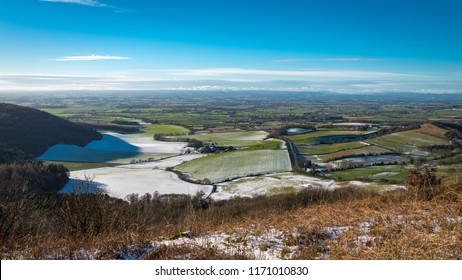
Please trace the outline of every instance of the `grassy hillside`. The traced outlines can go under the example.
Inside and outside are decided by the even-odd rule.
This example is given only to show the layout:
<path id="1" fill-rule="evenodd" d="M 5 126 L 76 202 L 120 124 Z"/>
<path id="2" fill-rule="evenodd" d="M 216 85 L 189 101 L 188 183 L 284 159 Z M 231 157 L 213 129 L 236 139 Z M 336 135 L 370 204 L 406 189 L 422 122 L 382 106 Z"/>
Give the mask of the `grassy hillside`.
<path id="1" fill-rule="evenodd" d="M 409 130 L 411 131 L 406 131 L 389 134 L 376 138 L 368 140 L 366 141 L 368 142 L 391 149 L 399 151 L 408 151 L 414 150 L 418 147 L 424 147 L 434 145 L 448 145 L 449 143 L 448 139 L 441 138 L 426 134 L 424 134 L 417 130 Z"/>
<path id="2" fill-rule="evenodd" d="M 200 196 L 192 197 L 184 195 L 160 195 L 130 196 L 127 201 L 110 198 L 102 193 L 75 195 L 29 194 L 20 189 L 4 184 L 0 203 L 5 206 L 0 209 L 0 245 L 3 249 L 1 259 L 340 259 L 462 259 L 462 185 L 460 181 L 453 181 L 442 184 L 435 182 L 430 187 L 421 180 L 413 180 L 407 190 L 397 190 L 379 194 L 355 187 L 347 187 L 331 190 L 312 188 L 296 193 L 233 199 L 226 201 L 209 201 Z M 428 182 L 431 177 L 420 177 Z"/>
<path id="3" fill-rule="evenodd" d="M 38 156 L 43 153 L 50 147 L 56 144 L 71 144 L 83 146 L 93 140 L 100 139 L 101 135 L 92 129 L 84 126 L 72 123 L 68 121 L 39 110 L 10 104 L 0 103 L 0 162 L 7 162 L 22 158 L 30 159 Z"/>

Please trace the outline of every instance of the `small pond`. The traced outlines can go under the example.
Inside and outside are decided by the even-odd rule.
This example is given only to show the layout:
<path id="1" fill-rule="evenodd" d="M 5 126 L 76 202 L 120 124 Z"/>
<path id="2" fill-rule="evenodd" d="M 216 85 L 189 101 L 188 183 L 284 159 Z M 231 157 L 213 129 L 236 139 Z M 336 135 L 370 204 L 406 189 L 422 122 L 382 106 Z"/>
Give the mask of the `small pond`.
<path id="1" fill-rule="evenodd" d="M 288 128 L 287 131 L 287 135 L 295 135 L 308 133 L 314 130 L 302 128 Z"/>

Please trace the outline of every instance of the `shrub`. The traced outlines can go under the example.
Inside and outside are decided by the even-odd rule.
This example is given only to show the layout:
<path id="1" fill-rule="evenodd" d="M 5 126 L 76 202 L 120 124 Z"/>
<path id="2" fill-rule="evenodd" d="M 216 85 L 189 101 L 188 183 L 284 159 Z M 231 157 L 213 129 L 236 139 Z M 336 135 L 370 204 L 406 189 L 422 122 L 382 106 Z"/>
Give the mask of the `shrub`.
<path id="1" fill-rule="evenodd" d="M 441 192 L 441 179 L 436 174 L 436 169 L 425 166 L 420 171 L 416 168 L 409 170 L 406 181 L 406 184 L 411 192 L 419 199 L 429 200 L 431 199 Z"/>

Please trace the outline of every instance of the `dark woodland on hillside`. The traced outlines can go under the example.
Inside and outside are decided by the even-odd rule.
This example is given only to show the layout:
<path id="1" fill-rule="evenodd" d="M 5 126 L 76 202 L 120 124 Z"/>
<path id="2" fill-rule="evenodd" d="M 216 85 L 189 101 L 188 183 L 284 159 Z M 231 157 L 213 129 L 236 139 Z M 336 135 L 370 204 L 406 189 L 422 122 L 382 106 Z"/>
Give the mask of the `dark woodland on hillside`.
<path id="1" fill-rule="evenodd" d="M 93 140 L 100 139 L 101 135 L 93 129 L 88 127 L 72 123 L 66 120 L 38 110 L 10 104 L 0 103 L 0 163 L 5 162 L 11 162 L 20 159 L 31 159 L 40 155 L 53 145 L 58 144 L 71 144 L 83 146 Z"/>

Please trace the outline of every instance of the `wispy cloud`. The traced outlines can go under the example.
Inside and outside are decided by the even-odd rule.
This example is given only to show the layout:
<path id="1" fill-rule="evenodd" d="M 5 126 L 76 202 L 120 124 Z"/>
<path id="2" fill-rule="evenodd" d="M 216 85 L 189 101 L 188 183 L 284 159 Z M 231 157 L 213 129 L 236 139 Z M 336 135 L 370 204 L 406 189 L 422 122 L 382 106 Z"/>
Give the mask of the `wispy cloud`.
<path id="1" fill-rule="evenodd" d="M 230 90 L 256 90 L 289 91 L 324 91 L 352 93 L 394 92 L 398 91 L 425 93 L 462 93 L 462 81 L 458 79 L 451 81 L 441 80 L 437 77 L 408 76 L 383 79 L 366 78 L 362 79 L 332 79 L 327 82 L 323 79 L 312 78 L 308 79 L 297 77 L 289 79 L 281 77 L 265 76 L 261 79 L 254 79 L 247 75 L 236 78 L 235 76 L 215 77 L 206 78 L 198 76 L 173 76 L 164 75 L 166 70 L 153 70 L 153 72 L 145 76 L 141 75 L 137 72 L 131 74 L 109 73 L 90 74 L 82 75 L 41 73 L 32 74 L 18 73 L 0 73 L 0 94 L 16 91 L 28 92 L 35 91 L 97 90 Z M 156 76 L 154 72 L 159 72 Z"/>
<path id="2" fill-rule="evenodd" d="M 381 61 L 384 59 L 378 58 L 357 57 L 335 57 L 331 58 L 291 58 L 285 59 L 273 60 L 273 62 L 280 63 L 302 62 L 309 61 Z"/>
<path id="3" fill-rule="evenodd" d="M 307 61 L 311 61 L 312 59 L 295 58 L 290 58 L 286 59 L 282 59 L 274 60 L 271 62 L 282 63 L 299 62 Z"/>
<path id="4" fill-rule="evenodd" d="M 343 70 L 314 70 L 310 71 L 278 70 L 249 69 L 239 68 L 211 68 L 209 69 L 176 69 L 168 71 L 167 72 L 172 75 L 206 76 L 226 76 L 247 75 L 266 76 L 289 77 L 305 77 L 328 78 L 345 78 L 349 79 L 362 78 L 383 78 L 406 77 L 414 76 L 410 74 L 383 72 Z"/>
<path id="5" fill-rule="evenodd" d="M 377 58 L 373 58 L 355 57 L 339 57 L 335 58 L 324 58 L 319 60 L 328 61 L 381 61 L 384 59 Z"/>
<path id="6" fill-rule="evenodd" d="M 128 13 L 135 12 L 135 10 L 121 8 L 116 6 L 114 6 L 95 0 L 40 0 L 38 1 L 45 2 L 66 3 L 71 4 L 86 5 L 84 6 L 98 7 L 111 9 L 114 11 L 112 12 L 121 13 Z"/>
<path id="7" fill-rule="evenodd" d="M 106 4 L 100 3 L 99 1 L 93 0 L 40 0 L 38 1 L 45 2 L 50 2 L 67 3 L 78 4 L 82 5 L 98 7 L 110 7 Z"/>
<path id="8" fill-rule="evenodd" d="M 52 60 L 59 61 L 88 61 L 107 60 L 124 60 L 133 59 L 129 57 L 117 56 L 97 55 L 87 55 L 83 56 L 68 56 L 60 57 Z"/>

